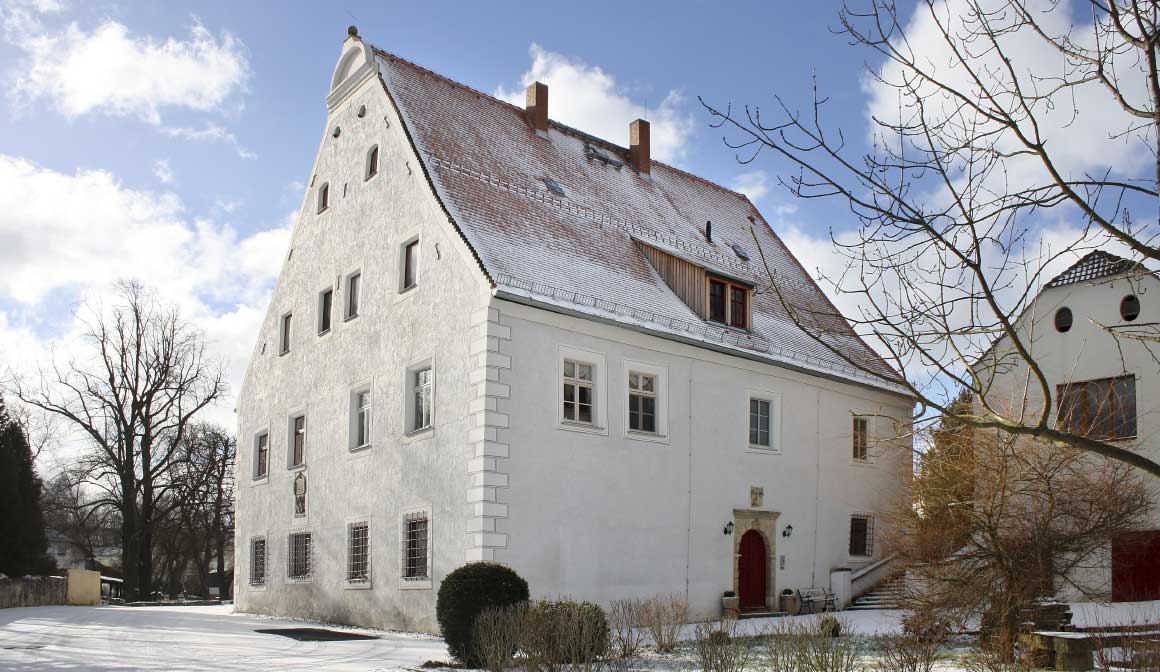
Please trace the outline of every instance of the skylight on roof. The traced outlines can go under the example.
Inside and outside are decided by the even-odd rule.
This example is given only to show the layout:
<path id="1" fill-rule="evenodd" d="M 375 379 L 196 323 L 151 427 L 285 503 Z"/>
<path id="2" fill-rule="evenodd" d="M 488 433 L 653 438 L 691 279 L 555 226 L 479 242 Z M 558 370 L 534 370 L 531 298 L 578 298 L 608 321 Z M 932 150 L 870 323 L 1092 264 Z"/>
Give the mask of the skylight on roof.
<path id="1" fill-rule="evenodd" d="M 543 177 L 542 180 L 549 191 L 558 196 L 562 197 L 566 196 L 564 189 L 557 181 L 549 177 Z"/>
<path id="2" fill-rule="evenodd" d="M 731 248 L 740 259 L 747 262 L 751 259 L 748 254 L 738 243 L 732 243 Z"/>

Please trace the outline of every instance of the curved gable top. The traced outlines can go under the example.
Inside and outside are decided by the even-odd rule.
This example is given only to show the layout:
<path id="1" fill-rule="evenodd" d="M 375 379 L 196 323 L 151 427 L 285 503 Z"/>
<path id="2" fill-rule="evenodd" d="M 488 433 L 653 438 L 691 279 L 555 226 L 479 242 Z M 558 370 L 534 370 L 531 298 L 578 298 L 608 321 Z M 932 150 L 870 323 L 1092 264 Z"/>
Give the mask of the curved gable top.
<path id="1" fill-rule="evenodd" d="M 378 65 L 370 46 L 364 43 L 362 39 L 356 35 L 352 35 L 343 43 L 343 49 L 333 74 L 330 91 L 327 97 L 328 111 L 332 111 L 342 103 L 357 87 L 372 76 L 378 74 Z"/>

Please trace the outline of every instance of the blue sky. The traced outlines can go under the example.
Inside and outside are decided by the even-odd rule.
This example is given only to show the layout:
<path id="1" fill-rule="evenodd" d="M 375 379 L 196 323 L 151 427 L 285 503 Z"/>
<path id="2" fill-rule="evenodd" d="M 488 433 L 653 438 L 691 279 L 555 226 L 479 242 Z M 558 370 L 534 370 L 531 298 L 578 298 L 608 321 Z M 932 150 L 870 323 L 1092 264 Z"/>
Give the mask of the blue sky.
<path id="1" fill-rule="evenodd" d="M 637 113 L 654 121 L 654 154 L 724 185 L 745 188 L 776 226 L 783 214 L 823 238 L 828 227 L 845 225 L 840 205 L 813 204 L 807 217 L 773 181 L 780 167 L 771 157 L 748 167 L 738 165 L 696 99 L 771 105 L 774 93 L 806 105 L 814 72 L 833 99 L 834 122 L 864 135 L 863 54 L 829 31 L 837 24 L 837 2 L 794 6 L 778 2 L 708 3 L 549 3 L 532 12 L 526 3 L 374 2 L 316 3 L 111 3 L 68 0 L 8 0 L 3 6 L 0 56 L 7 95 L 1 99 L 0 178 L 11 183 L 13 200 L 0 211 L 0 259 L 9 270 L 0 276 L 0 356 L 14 368 L 76 352 L 78 325 L 72 316 L 82 300 L 104 300 L 117 278 L 134 277 L 157 289 L 207 331 L 237 387 L 281 259 L 325 119 L 324 96 L 348 25 L 357 24 L 366 40 L 483 91 L 518 97 L 529 77 L 553 79 L 551 116 L 621 144 L 627 142 L 627 124 Z M 220 419 L 229 422 L 228 399 Z"/>
<path id="2" fill-rule="evenodd" d="M 866 52 L 836 33 L 839 2 L 546 3 L 258 2 L 140 3 L 67 0 L 0 0 L 0 125 L 0 373 L 76 353 L 80 325 L 71 315 L 82 300 L 106 300 L 114 280 L 133 277 L 154 288 L 208 334 L 235 393 L 268 301 L 323 128 L 327 87 L 348 25 L 356 24 L 367 41 L 480 90 L 519 100 L 525 83 L 541 78 L 551 85 L 551 117 L 625 145 L 629 120 L 642 115 L 653 123 L 653 156 L 750 195 L 807 269 L 836 269 L 829 231 L 850 237 L 856 223 L 841 201 L 795 201 L 775 180 L 790 167 L 768 153 L 749 166 L 739 166 L 697 100 L 774 107 L 777 94 L 795 109 L 809 109 L 813 75 L 828 102 L 827 124 L 842 129 L 852 152 L 865 150 L 870 110 L 888 113 L 895 99 L 864 86 Z M 1133 163 L 1133 148 L 1096 146 L 1107 134 L 1097 113 L 1066 124 L 1069 169 Z M 1039 240 L 1075 240 L 1076 230 L 1056 214 L 1040 223 Z M 912 37 L 919 48 L 938 42 L 930 27 L 915 22 Z M 214 418 L 232 427 L 232 395 Z M 899 3 L 903 17 L 915 11 L 910 1 Z M 844 297 L 837 304 L 849 313 L 857 307 Z M 1027 51 L 1027 62 L 1037 62 L 1042 52 Z"/>

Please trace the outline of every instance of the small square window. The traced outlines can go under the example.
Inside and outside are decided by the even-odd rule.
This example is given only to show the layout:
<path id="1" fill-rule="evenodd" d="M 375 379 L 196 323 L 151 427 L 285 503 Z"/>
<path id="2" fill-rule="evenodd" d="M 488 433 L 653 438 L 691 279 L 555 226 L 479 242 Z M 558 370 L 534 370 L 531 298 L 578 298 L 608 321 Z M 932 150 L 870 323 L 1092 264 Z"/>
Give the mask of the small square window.
<path id="1" fill-rule="evenodd" d="M 291 336 L 292 314 L 287 312 L 282 318 L 281 322 L 280 335 L 279 339 L 280 343 L 280 354 L 284 355 L 289 353 L 291 345 Z"/>
<path id="2" fill-rule="evenodd" d="M 333 301 L 334 293 L 333 288 L 327 288 L 319 294 L 319 316 L 318 331 L 320 335 L 327 333 L 331 330 L 332 324 Z"/>
<path id="3" fill-rule="evenodd" d="M 402 531 L 403 535 L 402 579 L 407 580 L 421 580 L 429 578 L 428 556 L 429 538 L 428 514 L 424 512 L 407 514 L 404 518 Z"/>
<path id="4" fill-rule="evenodd" d="M 405 245 L 403 255 L 403 270 L 401 291 L 406 291 L 412 289 L 418 284 L 419 240 L 413 240 Z"/>
<path id="5" fill-rule="evenodd" d="M 269 436 L 268 432 L 263 432 L 256 437 L 255 444 L 254 479 L 260 479 L 268 476 L 269 460 Z"/>
<path id="6" fill-rule="evenodd" d="M 250 546 L 250 565 L 249 584 L 252 586 L 264 586 L 266 582 L 266 564 L 267 560 L 266 547 L 266 539 L 263 537 L 256 537 L 251 539 Z"/>
<path id="7" fill-rule="evenodd" d="M 360 289 L 361 273 L 355 273 L 348 276 L 346 286 L 346 298 L 344 319 L 348 320 L 358 316 L 359 312 Z"/>
<path id="8" fill-rule="evenodd" d="M 366 583 L 369 579 L 369 524 L 365 522 L 348 524 L 347 567 L 346 581 L 353 583 Z"/>

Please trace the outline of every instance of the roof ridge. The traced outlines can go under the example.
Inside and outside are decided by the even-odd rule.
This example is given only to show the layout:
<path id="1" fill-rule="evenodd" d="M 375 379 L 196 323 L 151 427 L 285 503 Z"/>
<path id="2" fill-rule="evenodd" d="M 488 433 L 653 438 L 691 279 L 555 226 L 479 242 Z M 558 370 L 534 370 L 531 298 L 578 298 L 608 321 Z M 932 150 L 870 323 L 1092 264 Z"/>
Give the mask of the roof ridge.
<path id="1" fill-rule="evenodd" d="M 401 62 L 450 84 L 470 91 L 521 114 L 525 112 L 523 108 L 466 84 L 439 73 L 417 63 L 369 43 L 374 55 Z M 744 194 L 724 186 L 707 178 L 677 167 L 669 163 L 650 157 L 650 162 L 690 178 L 731 195 L 745 198 L 750 208 L 764 219 Z M 629 154 L 630 149 L 611 141 L 573 127 L 556 120 L 549 118 L 549 124 L 566 133 L 573 135 L 579 139 L 599 142 L 611 149 Z"/>
<path id="2" fill-rule="evenodd" d="M 1146 268 L 1143 264 L 1106 251 L 1102 249 L 1097 248 L 1090 251 L 1058 274 L 1045 284 L 1043 288 L 1051 288 L 1079 282 L 1128 273 L 1141 268 Z M 1086 266 L 1101 262 L 1107 265 L 1104 269 L 1091 269 L 1091 277 L 1084 277 L 1068 278 L 1069 274 L 1076 274 L 1082 272 Z M 1095 261 L 1097 257 L 1099 262 Z"/>

